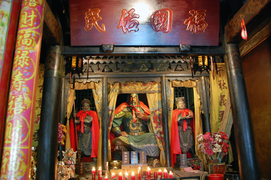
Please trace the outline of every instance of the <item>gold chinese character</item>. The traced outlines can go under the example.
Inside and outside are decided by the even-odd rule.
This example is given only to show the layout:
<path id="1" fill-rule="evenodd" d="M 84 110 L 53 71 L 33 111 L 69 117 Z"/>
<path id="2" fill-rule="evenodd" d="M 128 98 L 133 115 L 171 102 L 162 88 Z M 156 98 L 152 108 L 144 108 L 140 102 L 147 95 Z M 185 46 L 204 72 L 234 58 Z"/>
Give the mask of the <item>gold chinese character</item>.
<path id="1" fill-rule="evenodd" d="M 25 80 L 24 80 L 22 72 L 18 70 L 16 70 L 14 75 L 13 76 L 14 80 L 12 82 L 11 90 L 14 90 L 19 92 L 22 91 L 23 86 L 27 85 L 26 84 Z"/>
<path id="2" fill-rule="evenodd" d="M 19 66 L 22 68 L 28 67 L 29 66 L 29 62 L 30 58 L 28 55 L 29 55 L 29 51 L 24 51 L 26 50 L 21 51 L 19 50 L 17 54 L 16 52 L 15 63 L 14 61 L 15 65 L 15 69 L 16 68 Z"/>
<path id="3" fill-rule="evenodd" d="M 15 116 L 16 114 L 20 114 L 24 111 L 23 100 L 24 100 L 22 95 L 19 95 L 16 99 L 15 103 L 14 112 Z"/>
<path id="4" fill-rule="evenodd" d="M 27 11 L 25 11 L 22 13 L 22 17 L 21 21 L 22 19 L 21 23 L 22 21 L 21 27 L 33 27 L 34 25 L 34 20 L 37 16 L 34 11 L 35 10 L 31 10 L 29 14 Z"/>
<path id="5" fill-rule="evenodd" d="M 202 32 L 203 33 L 207 27 L 208 25 L 206 21 L 205 23 L 206 10 L 200 10 L 194 11 L 196 10 L 191 10 L 190 9 L 189 14 L 192 15 L 192 16 L 185 20 L 184 23 L 187 27 L 186 30 L 189 30 L 193 35 L 193 33 L 198 34 Z"/>
<path id="6" fill-rule="evenodd" d="M 139 25 L 139 21 L 138 21 L 134 19 L 139 19 L 140 16 L 137 14 L 135 14 L 135 9 L 134 8 L 130 9 L 127 13 L 127 10 L 125 9 L 122 10 L 122 14 L 120 19 L 119 22 L 118 26 L 116 28 L 118 29 L 122 27 L 122 30 L 125 35 L 128 31 L 130 33 L 132 31 L 137 32 L 139 30 L 138 25 Z"/>
<path id="7" fill-rule="evenodd" d="M 100 32 L 106 32 L 106 29 L 104 24 L 103 23 L 101 28 L 98 24 L 98 21 L 102 20 L 102 17 L 99 16 L 100 10 L 101 9 L 96 8 L 94 9 L 89 9 L 88 12 L 85 13 L 85 18 L 86 24 L 84 29 L 86 30 L 84 31 L 90 31 L 92 29 L 93 25 L 94 25 L 96 29 Z"/>

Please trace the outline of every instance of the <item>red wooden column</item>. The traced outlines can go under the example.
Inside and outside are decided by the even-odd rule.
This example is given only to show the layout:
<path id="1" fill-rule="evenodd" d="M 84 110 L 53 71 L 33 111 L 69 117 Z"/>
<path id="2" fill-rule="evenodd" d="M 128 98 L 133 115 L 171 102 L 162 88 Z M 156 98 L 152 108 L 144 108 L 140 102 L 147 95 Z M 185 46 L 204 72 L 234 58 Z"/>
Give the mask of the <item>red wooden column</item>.
<path id="1" fill-rule="evenodd" d="M 13 2 L 3 1 L 1 2 L 0 3 L 0 8 L 4 14 L 4 16 L 0 21 L 1 23 L 1 20 L 7 20 L 3 27 L 1 27 L 5 30 L 0 33 L 4 38 L 1 42 L 0 47 L 0 162 L 2 158 L 2 149 L 4 132 L 4 128 L 6 115 L 8 94 L 10 75 L 11 71 L 12 59 L 15 43 L 15 38 L 17 27 L 17 25 L 19 14 L 21 4 L 18 0 L 18 2 Z"/>
<path id="2" fill-rule="evenodd" d="M 44 1 L 42 0 L 28 1 L 24 0 L 22 3 L 16 42 L 14 60 L 12 71 L 6 119 L 5 132 L 0 179 L 5 180 L 21 179 L 22 180 L 29 179 L 30 169 L 32 139 L 35 102 L 35 95 L 38 72 L 43 25 Z"/>

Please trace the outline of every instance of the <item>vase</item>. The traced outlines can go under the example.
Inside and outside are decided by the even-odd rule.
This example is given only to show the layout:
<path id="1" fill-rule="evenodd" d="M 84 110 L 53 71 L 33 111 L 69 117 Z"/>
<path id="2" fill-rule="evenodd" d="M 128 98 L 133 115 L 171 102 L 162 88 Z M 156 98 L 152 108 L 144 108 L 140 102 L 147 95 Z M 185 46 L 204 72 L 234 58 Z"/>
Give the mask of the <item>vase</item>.
<path id="1" fill-rule="evenodd" d="M 208 176 L 208 180 L 223 180 L 224 175 L 222 174 L 211 174 Z"/>
<path id="2" fill-rule="evenodd" d="M 216 159 L 214 160 L 208 159 L 208 170 L 209 174 L 222 174 L 226 171 L 226 167 L 224 162 L 222 163 L 218 160 L 220 159 Z"/>

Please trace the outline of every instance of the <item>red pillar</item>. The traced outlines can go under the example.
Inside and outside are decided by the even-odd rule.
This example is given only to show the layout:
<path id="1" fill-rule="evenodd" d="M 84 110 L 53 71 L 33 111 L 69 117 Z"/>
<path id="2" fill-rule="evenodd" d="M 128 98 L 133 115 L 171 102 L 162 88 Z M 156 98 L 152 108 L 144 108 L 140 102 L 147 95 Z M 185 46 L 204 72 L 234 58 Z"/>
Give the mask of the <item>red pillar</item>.
<path id="1" fill-rule="evenodd" d="M 0 22 L 6 20 L 4 26 L 0 27 L 4 30 L 0 32 L 0 34 L 2 37 L 0 47 L 0 162 L 2 158 L 2 151 L 4 131 L 4 128 L 6 116 L 7 104 L 10 75 L 11 71 L 12 59 L 15 43 L 15 37 L 16 33 L 19 14 L 21 4 L 19 1 L 15 2 L 1 1 L 0 4 L 0 8 L 2 11 L 2 16 Z"/>
<path id="2" fill-rule="evenodd" d="M 41 44 L 43 26 L 44 0 L 32 0 L 34 1 L 23 0 L 20 15 L 19 24 L 16 42 L 15 52 L 11 78 L 7 112 L 6 119 L 5 132 L 0 179 L 5 180 L 23 179 L 21 180 L 29 179 L 31 163 L 31 152 L 33 128 L 36 88 L 38 73 L 39 60 L 40 56 Z"/>

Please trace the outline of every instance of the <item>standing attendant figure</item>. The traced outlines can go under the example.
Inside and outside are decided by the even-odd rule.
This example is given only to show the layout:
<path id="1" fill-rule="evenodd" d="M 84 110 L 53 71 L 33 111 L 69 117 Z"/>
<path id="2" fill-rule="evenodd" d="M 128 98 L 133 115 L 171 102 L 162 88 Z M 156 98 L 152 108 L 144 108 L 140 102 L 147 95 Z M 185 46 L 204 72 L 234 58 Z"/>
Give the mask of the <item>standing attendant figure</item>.
<path id="1" fill-rule="evenodd" d="M 76 125 L 76 129 L 78 133 L 78 138 L 77 145 L 79 158 L 83 157 L 84 156 L 88 157 L 92 157 L 94 161 L 96 161 L 98 152 L 99 132 L 99 126 L 98 117 L 96 112 L 91 110 L 90 109 L 91 102 L 87 99 L 85 99 L 81 102 L 82 108 L 76 115 L 75 123 Z"/>
<path id="2" fill-rule="evenodd" d="M 179 97 L 175 99 L 175 100 L 177 107 L 178 108 L 173 111 L 172 121 L 171 132 L 171 158 L 172 168 L 176 162 L 176 158 L 177 154 L 184 154 L 188 153 L 191 150 L 193 156 L 194 152 L 194 137 L 193 133 L 194 129 L 194 115 L 192 111 L 186 108 L 185 98 L 183 97 Z"/>

